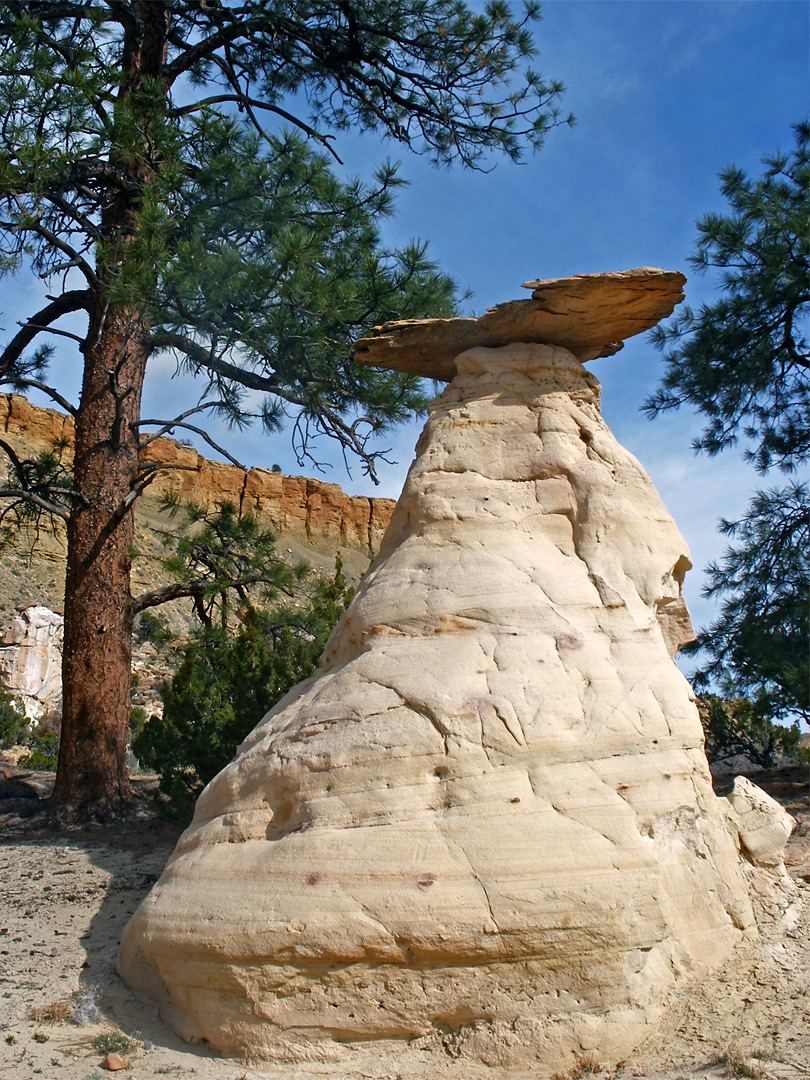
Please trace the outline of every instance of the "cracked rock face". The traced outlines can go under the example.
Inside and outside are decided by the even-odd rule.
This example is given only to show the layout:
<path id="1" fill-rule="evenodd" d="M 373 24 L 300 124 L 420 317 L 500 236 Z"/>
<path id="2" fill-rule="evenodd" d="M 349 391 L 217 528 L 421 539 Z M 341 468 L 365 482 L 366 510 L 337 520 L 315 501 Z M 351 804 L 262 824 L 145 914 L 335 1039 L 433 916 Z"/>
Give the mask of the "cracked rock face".
<path id="1" fill-rule="evenodd" d="M 52 709 L 58 709 L 61 702 L 61 667 L 63 628 L 63 616 L 42 605 L 29 605 L 15 615 L 0 642 L 0 683 L 13 694 L 21 696 L 27 716 L 38 719 Z"/>
<path id="2" fill-rule="evenodd" d="M 290 693 L 255 729 L 231 764 L 207 787 L 166 871 L 127 928 L 118 963 L 124 978 L 156 996 L 178 1032 L 227 1052 L 281 1059 L 337 1058 L 353 1040 L 402 1040 L 419 1047 L 452 1043 L 453 1054 L 495 1066 L 529 1064 L 538 1077 L 568 1068 L 588 1053 L 615 1062 L 648 1033 L 672 993 L 719 964 L 754 925 L 729 816 L 712 791 L 697 711 L 671 653 L 692 634 L 679 589 L 689 558 L 683 541 L 639 463 L 619 446 L 598 413 L 598 384 L 569 351 L 540 344 L 472 349 L 456 359 L 458 374 L 435 403 L 378 559 L 327 647 L 319 673 Z"/>

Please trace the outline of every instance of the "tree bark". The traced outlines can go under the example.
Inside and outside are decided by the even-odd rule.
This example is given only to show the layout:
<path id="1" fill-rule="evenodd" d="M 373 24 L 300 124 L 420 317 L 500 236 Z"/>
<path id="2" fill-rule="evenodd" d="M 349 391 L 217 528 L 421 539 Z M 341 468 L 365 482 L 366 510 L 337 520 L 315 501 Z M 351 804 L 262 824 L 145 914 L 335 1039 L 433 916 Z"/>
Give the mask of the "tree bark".
<path id="1" fill-rule="evenodd" d="M 83 347 L 84 367 L 82 394 L 75 424 L 74 486 L 79 496 L 68 519 L 63 662 L 63 718 L 58 769 L 50 807 L 51 816 L 62 822 L 87 819 L 108 820 L 119 815 L 133 796 L 126 758 L 129 735 L 133 610 L 130 582 L 135 520 L 130 497 L 137 486 L 139 466 L 139 429 L 142 389 L 151 347 L 147 305 L 138 298 L 125 303 L 110 303 L 108 293 L 126 259 L 137 230 L 143 192 L 155 178 L 151 126 L 166 105 L 160 89 L 170 20 L 164 0 L 129 0 L 121 8 L 125 30 L 122 63 L 124 75 L 116 107 L 136 117 L 142 143 L 139 152 L 122 145 L 111 152 L 110 163 L 127 174 L 131 184 L 110 187 L 101 217 L 102 246 L 98 249 L 96 270 L 101 287 L 90 306 L 90 327 Z"/>
<path id="2" fill-rule="evenodd" d="M 108 310 L 95 343 L 86 350 L 82 400 L 76 421 L 74 467 L 75 488 L 84 498 L 74 506 L 68 522 L 63 667 L 63 712 L 60 756 L 52 803 L 53 811 L 62 819 L 115 817 L 133 796 L 126 760 L 130 710 L 133 605 L 130 590 L 131 556 L 134 534 L 133 508 L 126 502 L 138 476 L 138 421 L 144 375 L 149 354 L 148 329 L 138 312 Z"/>

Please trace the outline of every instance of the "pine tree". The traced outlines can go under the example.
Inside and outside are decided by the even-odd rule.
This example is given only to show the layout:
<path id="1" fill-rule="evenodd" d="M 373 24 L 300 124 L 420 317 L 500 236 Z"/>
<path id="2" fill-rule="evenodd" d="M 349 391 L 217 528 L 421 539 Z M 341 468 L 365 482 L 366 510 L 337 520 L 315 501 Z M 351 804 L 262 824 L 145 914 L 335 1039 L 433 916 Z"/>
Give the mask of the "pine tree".
<path id="1" fill-rule="evenodd" d="M 212 508 L 192 500 L 184 502 L 174 492 L 161 496 L 161 507 L 173 518 L 180 517 L 173 531 L 158 530 L 167 553 L 162 565 L 171 578 L 171 583 L 136 597 L 132 604 L 136 614 L 172 601 L 190 598 L 195 619 L 200 626 L 210 629 L 215 625 L 226 631 L 230 616 L 235 612 L 243 617 L 259 602 L 265 603 L 276 599 L 280 593 L 292 598 L 298 586 L 308 575 L 305 563 L 290 564 L 277 554 L 275 533 L 261 526 L 253 514 L 241 512 L 231 500 L 218 500 Z"/>
<path id="2" fill-rule="evenodd" d="M 39 387 L 76 419 L 72 482 L 10 483 L 9 499 L 45 508 L 65 520 L 67 535 L 63 733 L 52 808 L 62 817 L 114 815 L 131 796 L 126 760 L 133 602 L 129 591 L 134 501 L 160 467 L 148 460 L 149 439 L 178 427 L 196 427 L 194 413 L 216 408 L 238 423 L 248 420 L 244 391 L 263 394 L 262 421 L 272 430 L 290 413 L 300 458 L 312 453 L 312 437 L 325 432 L 373 472 L 376 455 L 369 437 L 402 419 L 421 399 L 418 383 L 408 377 L 351 366 L 351 342 L 369 326 L 385 319 L 450 314 L 454 285 L 429 262 L 423 245 L 388 253 L 379 243 L 378 219 L 390 211 L 397 170 L 385 165 L 371 185 L 341 182 L 326 163 L 337 133 L 350 127 L 382 134 L 443 164 L 484 165 L 497 152 L 516 159 L 524 146 L 539 147 L 558 115 L 560 89 L 523 66 L 534 49 L 528 25 L 539 16 L 535 3 L 517 20 L 502 1 L 474 11 L 453 0 L 31 0 L 0 5 L 0 271 L 33 270 L 47 284 L 47 299 L 0 352 L 0 379 L 13 388 Z M 209 389 L 198 410 L 146 424 L 139 405 L 149 359 L 166 348 Z M 83 365 L 81 401 L 74 407 L 46 376 L 54 345 L 39 345 L 42 335 L 78 346 Z M 77 334 L 59 320 L 80 313 L 87 330 Z"/>
<path id="3" fill-rule="evenodd" d="M 789 474 L 805 466 L 810 455 L 810 351 L 807 338 L 807 318 L 810 307 L 810 124 L 796 125 L 794 152 L 764 158 L 763 178 L 754 181 L 734 166 L 719 174 L 730 214 L 708 214 L 698 222 L 699 239 L 692 263 L 699 270 L 720 269 L 721 297 L 695 312 L 688 308 L 655 333 L 668 365 L 661 385 L 645 406 L 651 415 L 688 403 L 697 407 L 709 421 L 694 446 L 713 455 L 744 440 L 746 458 L 763 474 L 774 468 Z M 733 540 L 721 561 L 710 564 L 705 594 L 721 601 L 719 618 L 687 649 L 705 659 L 694 678 L 697 689 L 718 686 L 727 698 L 747 696 L 752 702 L 751 722 L 770 718 L 790 722 L 800 716 L 809 721 L 808 681 L 810 598 L 810 510 L 807 483 L 794 481 L 780 488 L 758 491 L 740 521 L 721 521 L 721 531 Z"/>
<path id="4" fill-rule="evenodd" d="M 132 746 L 142 765 L 160 774 L 160 790 L 181 819 L 190 821 L 195 801 L 204 786 L 232 759 L 237 748 L 258 722 L 257 705 L 269 711 L 293 686 L 313 673 L 327 640 L 353 593 L 337 558 L 334 576 L 308 581 L 308 595 L 267 608 L 246 604 L 241 607 L 235 632 L 208 619 L 186 644 L 170 686 L 163 689 L 163 717 L 151 716 L 133 736 Z M 224 603 L 219 608 L 220 616 L 228 607 Z"/>

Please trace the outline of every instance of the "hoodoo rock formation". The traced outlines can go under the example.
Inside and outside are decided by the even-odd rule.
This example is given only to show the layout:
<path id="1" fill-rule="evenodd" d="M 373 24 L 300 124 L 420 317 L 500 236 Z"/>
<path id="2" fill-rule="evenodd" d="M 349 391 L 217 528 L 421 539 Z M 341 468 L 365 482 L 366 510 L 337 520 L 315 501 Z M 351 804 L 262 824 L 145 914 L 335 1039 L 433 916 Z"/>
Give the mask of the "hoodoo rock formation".
<path id="1" fill-rule="evenodd" d="M 617 339 L 652 326 L 682 298 L 682 275 L 645 270 L 533 284 L 534 298 L 498 323 L 500 308 L 480 319 L 481 341 L 466 324 L 455 353 L 446 321 L 387 326 L 360 346 L 357 357 L 453 380 L 435 402 L 378 559 L 327 646 L 318 674 L 289 693 L 244 742 L 235 760 L 208 786 L 161 879 L 127 927 L 118 963 L 124 978 L 155 996 L 177 1032 L 223 1051 L 294 1060 L 336 1057 L 355 1041 L 390 1040 L 451 1047 L 460 1060 L 531 1067 L 531 1076 L 551 1075 L 588 1056 L 615 1062 L 646 1036 L 675 990 L 723 962 L 740 938 L 756 932 L 742 873 L 734 810 L 713 794 L 697 710 L 671 655 L 692 634 L 679 589 L 689 561 L 685 544 L 639 463 L 619 446 L 599 415 L 599 386 L 580 361 L 615 349 Z"/>

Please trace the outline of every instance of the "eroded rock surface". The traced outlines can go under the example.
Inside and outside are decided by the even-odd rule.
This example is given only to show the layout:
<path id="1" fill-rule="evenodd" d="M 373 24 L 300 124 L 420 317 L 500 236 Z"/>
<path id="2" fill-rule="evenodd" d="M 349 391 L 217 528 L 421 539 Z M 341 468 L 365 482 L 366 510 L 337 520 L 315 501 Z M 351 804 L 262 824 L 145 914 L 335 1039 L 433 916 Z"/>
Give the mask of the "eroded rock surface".
<path id="1" fill-rule="evenodd" d="M 38 718 L 61 705 L 61 666 L 64 616 L 42 605 L 29 605 L 15 615 L 0 641 L 0 681 L 5 688 L 22 699 L 28 716 Z"/>
<path id="2" fill-rule="evenodd" d="M 671 994 L 722 962 L 742 937 L 755 933 L 732 817 L 713 794 L 693 695 L 672 660 L 673 647 L 691 635 L 679 588 L 689 561 L 686 546 L 639 463 L 620 447 L 600 417 L 598 384 L 569 350 L 542 345 L 472 349 L 454 360 L 458 374 L 435 403 L 377 561 L 329 643 L 318 674 L 292 691 L 255 729 L 231 764 L 209 785 L 165 872 L 126 930 L 118 965 L 127 981 L 152 993 L 183 1037 L 209 1040 L 217 1050 L 283 1059 L 340 1058 L 353 1040 L 392 1039 L 452 1048 L 452 1054 L 494 1066 L 527 1065 L 538 1078 L 561 1071 L 590 1056 L 616 1062 L 651 1031 Z"/>
<path id="3" fill-rule="evenodd" d="M 303 540 L 320 549 L 332 551 L 341 546 L 367 554 L 377 551 L 394 505 L 390 499 L 346 495 L 338 485 L 311 478 L 287 475 L 262 468 L 243 469 L 236 466 L 206 459 L 193 448 L 163 436 L 148 445 L 149 461 L 170 467 L 158 473 L 146 499 L 171 491 L 206 505 L 227 499 L 278 533 L 282 541 L 289 536 Z M 38 408 L 19 394 L 0 394 L 0 428 L 17 451 L 27 455 L 53 449 L 54 443 L 64 443 L 63 460 L 72 461 L 73 418 L 49 409 Z"/>
<path id="4" fill-rule="evenodd" d="M 796 825 L 795 819 L 772 797 L 744 776 L 736 776 L 731 794 L 727 798 L 733 809 L 742 846 L 755 865 L 770 868 L 783 867 L 785 847 Z"/>
<path id="5" fill-rule="evenodd" d="M 623 347 L 623 340 L 653 327 L 684 298 L 685 277 L 681 273 L 654 268 L 641 268 L 614 273 L 593 274 L 524 283 L 524 288 L 533 289 L 531 299 L 509 301 L 497 305 L 478 318 L 431 319 L 394 321 L 373 329 L 372 335 L 357 342 L 355 356 L 357 363 L 415 373 L 433 379 L 449 381 L 457 374 L 456 356 L 474 347 L 501 347 L 514 342 L 535 343 L 564 346 L 582 362 L 615 354 Z"/>

